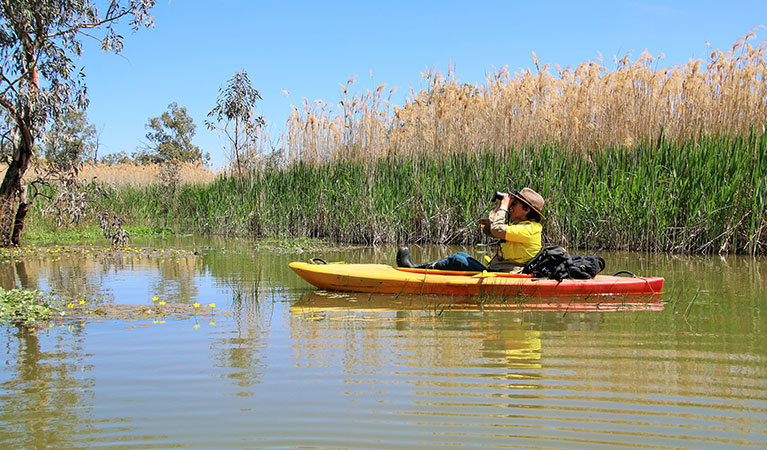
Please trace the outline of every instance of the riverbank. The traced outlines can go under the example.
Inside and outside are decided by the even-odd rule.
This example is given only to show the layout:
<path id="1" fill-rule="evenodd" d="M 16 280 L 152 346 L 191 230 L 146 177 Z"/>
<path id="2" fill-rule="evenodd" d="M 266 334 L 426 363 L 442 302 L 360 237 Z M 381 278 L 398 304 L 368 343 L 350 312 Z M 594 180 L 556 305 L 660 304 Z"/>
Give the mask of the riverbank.
<path id="1" fill-rule="evenodd" d="M 184 232 L 259 238 L 318 238 L 337 242 L 369 245 L 417 243 L 474 245 L 486 242 L 476 223 L 494 205 L 489 201 L 493 192 L 531 186 L 545 196 L 545 239 L 573 249 L 603 249 L 682 253 L 732 253 L 765 254 L 767 245 L 767 137 L 763 132 L 676 142 L 661 139 L 625 148 L 599 149 L 580 154 L 554 145 L 468 155 L 456 152 L 441 156 L 378 159 L 370 162 L 336 160 L 325 164 L 296 163 L 284 168 L 268 168 L 250 172 L 244 179 L 223 175 L 206 184 L 118 186 L 100 205 L 123 217 L 127 225 Z M 57 230 L 48 218 L 35 214 L 27 229 Z"/>

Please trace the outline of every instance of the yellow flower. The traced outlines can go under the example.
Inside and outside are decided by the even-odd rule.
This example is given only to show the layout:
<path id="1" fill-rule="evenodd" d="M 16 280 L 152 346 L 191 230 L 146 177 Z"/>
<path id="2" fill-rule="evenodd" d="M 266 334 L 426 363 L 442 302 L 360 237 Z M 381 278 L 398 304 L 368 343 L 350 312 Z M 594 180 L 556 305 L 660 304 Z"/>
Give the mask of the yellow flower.
<path id="1" fill-rule="evenodd" d="M 86 303 L 84 300 L 82 300 L 78 302 L 80 303 L 78 304 L 82 305 Z"/>
<path id="2" fill-rule="evenodd" d="M 160 300 L 159 305 L 165 305 L 166 303 L 165 301 L 161 301 Z"/>
<path id="3" fill-rule="evenodd" d="M 74 306 L 74 304 L 72 303 L 68 303 L 67 306 L 67 308 L 73 308 Z"/>
<path id="4" fill-rule="evenodd" d="M 215 307 L 216 305 L 215 303 L 211 303 L 210 302 L 209 307 Z"/>
<path id="5" fill-rule="evenodd" d="M 158 300 L 158 297 L 157 296 L 153 296 L 155 297 L 151 297 L 153 298 L 151 299 L 153 302 Z"/>
<path id="6" fill-rule="evenodd" d="M 193 304 L 194 308 L 199 308 L 200 306 L 201 305 L 197 302 L 196 302 Z"/>

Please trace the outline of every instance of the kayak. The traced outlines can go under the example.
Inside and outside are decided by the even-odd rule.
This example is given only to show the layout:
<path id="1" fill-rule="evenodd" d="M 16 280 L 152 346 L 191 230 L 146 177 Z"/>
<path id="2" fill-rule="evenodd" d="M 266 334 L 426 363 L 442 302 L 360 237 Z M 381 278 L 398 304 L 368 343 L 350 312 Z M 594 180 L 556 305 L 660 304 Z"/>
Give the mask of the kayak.
<path id="1" fill-rule="evenodd" d="M 466 272 L 403 268 L 397 268 L 383 264 L 308 263 L 302 262 L 292 262 L 288 266 L 307 282 L 318 288 L 331 291 L 397 294 L 476 295 L 484 294 L 510 296 L 581 296 L 604 295 L 649 295 L 660 294 L 665 279 L 661 277 L 650 277 L 597 275 L 594 279 L 585 280 L 567 279 L 560 281 L 549 279 L 535 279 L 532 275 L 489 272 Z"/>

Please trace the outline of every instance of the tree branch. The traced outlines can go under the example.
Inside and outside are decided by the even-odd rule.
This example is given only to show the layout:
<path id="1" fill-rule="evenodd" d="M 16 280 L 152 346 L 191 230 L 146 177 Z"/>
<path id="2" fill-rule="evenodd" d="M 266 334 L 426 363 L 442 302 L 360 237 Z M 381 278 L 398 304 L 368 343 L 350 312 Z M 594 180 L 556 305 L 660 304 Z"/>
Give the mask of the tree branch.
<path id="1" fill-rule="evenodd" d="M 72 33 L 78 33 L 82 30 L 97 28 L 105 24 L 113 22 L 118 20 L 125 16 L 130 14 L 130 10 L 128 9 L 121 11 L 116 15 L 111 17 L 108 15 L 112 13 L 112 8 L 115 4 L 113 1 L 108 11 L 104 18 L 100 21 L 76 25 L 71 27 L 68 29 L 47 35 L 47 39 L 51 39 Z"/>
<path id="2" fill-rule="evenodd" d="M 14 88 L 14 84 L 20 83 L 26 77 L 27 71 L 24 72 L 20 75 L 13 81 L 9 80 L 0 70 L 0 76 L 3 78 L 0 81 L 5 81 L 8 85 L 8 87 L 0 93 L 0 96 L 4 96 L 11 89 L 15 94 L 19 94 Z"/>
<path id="3" fill-rule="evenodd" d="M 4 107 L 14 118 L 15 119 L 18 115 L 17 109 L 15 107 L 5 96 L 4 93 L 0 95 L 0 105 Z"/>
<path id="4" fill-rule="evenodd" d="M 18 21 L 18 18 L 13 9 L 10 0 L 3 0 L 3 8 L 7 19 L 13 29 L 21 44 L 22 50 L 25 55 L 28 55 L 32 49 L 32 43 L 27 32 L 24 27 L 28 23 L 22 23 Z"/>
<path id="5" fill-rule="evenodd" d="M 18 131 L 20 132 L 21 136 L 25 143 L 30 149 L 34 141 L 32 136 L 31 131 L 25 124 L 23 118 L 19 112 L 13 104 L 4 96 L 0 96 L 0 105 L 4 107 L 12 116 L 18 127 Z"/>
<path id="6" fill-rule="evenodd" d="M 33 15 L 35 22 L 35 31 L 36 35 L 35 42 L 35 48 L 41 48 L 41 46 L 44 41 L 43 36 L 45 35 L 44 30 L 44 22 L 39 10 L 33 11 Z"/>

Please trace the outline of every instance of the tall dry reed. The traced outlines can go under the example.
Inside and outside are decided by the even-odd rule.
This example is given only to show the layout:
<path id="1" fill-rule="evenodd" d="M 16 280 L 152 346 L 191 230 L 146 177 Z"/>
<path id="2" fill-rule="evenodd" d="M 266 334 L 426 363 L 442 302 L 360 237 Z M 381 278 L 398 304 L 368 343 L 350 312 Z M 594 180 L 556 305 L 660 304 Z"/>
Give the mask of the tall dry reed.
<path id="1" fill-rule="evenodd" d="M 79 173 L 80 178 L 87 180 L 93 180 L 117 187 L 125 186 L 138 187 L 143 187 L 161 184 L 166 170 L 163 166 L 156 164 L 149 164 L 143 165 L 127 163 L 113 165 L 95 164 L 86 164 Z M 182 184 L 204 184 L 212 182 L 218 174 L 207 168 L 201 163 L 186 163 L 178 165 L 178 182 Z"/>
<path id="2" fill-rule="evenodd" d="M 629 147 L 639 142 L 656 140 L 661 134 L 670 141 L 721 135 L 736 135 L 750 132 L 752 127 L 763 133 L 767 120 L 767 65 L 765 61 L 766 42 L 753 47 L 750 42 L 755 36 L 753 30 L 725 52 L 711 49 L 708 61 L 696 60 L 668 68 L 659 68 L 661 55 L 656 58 L 644 51 L 635 62 L 629 56 L 613 59 L 615 68 L 609 69 L 601 59 L 583 62 L 574 69 L 557 67 L 554 75 L 549 65 L 540 66 L 533 53 L 536 70 L 512 74 L 505 68 L 491 73 L 482 85 L 460 83 L 451 67 L 446 74 L 430 71 L 422 73 L 427 86 L 419 90 L 411 89 L 404 107 L 390 102 L 394 90 L 382 85 L 362 93 L 352 91 L 353 78 L 342 87 L 343 96 L 337 108 L 326 102 L 305 100 L 301 108 L 296 107 L 288 120 L 284 143 L 288 161 L 325 162 L 339 158 L 368 160 L 392 155 L 408 157 L 425 153 L 466 152 L 520 148 L 553 143 L 572 151 L 588 153 L 595 149 Z"/>

